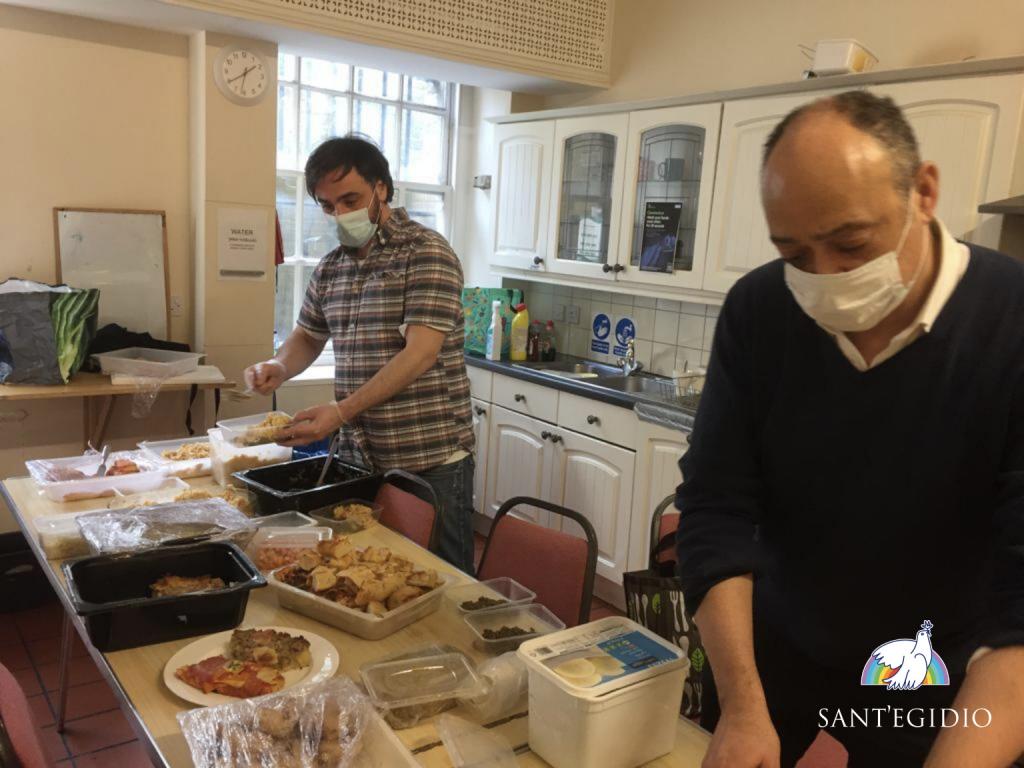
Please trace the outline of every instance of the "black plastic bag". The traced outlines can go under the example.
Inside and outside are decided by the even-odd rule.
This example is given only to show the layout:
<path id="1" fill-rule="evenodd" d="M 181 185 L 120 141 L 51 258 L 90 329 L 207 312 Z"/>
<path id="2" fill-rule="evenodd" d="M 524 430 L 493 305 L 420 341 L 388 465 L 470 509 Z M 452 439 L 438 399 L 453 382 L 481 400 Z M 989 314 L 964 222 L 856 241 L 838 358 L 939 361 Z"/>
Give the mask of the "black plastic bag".
<path id="1" fill-rule="evenodd" d="M 5 365 L 0 365 L 0 383 L 21 384 L 63 384 L 58 362 L 56 342 L 50 311 L 51 293 L 44 291 L 0 293 L 0 359 L 10 361 Z"/>
<path id="2" fill-rule="evenodd" d="M 680 713 L 690 719 L 701 715 L 702 674 L 706 659 L 698 630 L 687 611 L 684 597 L 675 570 L 675 562 L 657 563 L 659 553 L 674 546 L 674 531 L 662 540 L 651 557 L 651 567 L 645 570 L 623 573 L 623 582 L 628 617 L 681 648 L 691 661 L 680 706 Z"/>

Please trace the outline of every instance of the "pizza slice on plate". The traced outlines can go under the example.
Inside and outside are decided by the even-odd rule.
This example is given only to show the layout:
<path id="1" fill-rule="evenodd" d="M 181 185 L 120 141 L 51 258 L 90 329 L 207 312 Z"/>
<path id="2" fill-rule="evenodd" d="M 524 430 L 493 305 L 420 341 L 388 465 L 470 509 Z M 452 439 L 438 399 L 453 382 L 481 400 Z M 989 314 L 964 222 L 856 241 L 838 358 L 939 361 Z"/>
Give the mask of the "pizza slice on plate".
<path id="1" fill-rule="evenodd" d="M 285 681 L 280 671 L 254 662 L 228 659 L 221 655 L 202 660 L 195 664 L 184 666 L 175 671 L 175 676 L 191 686 L 207 694 L 216 693 L 239 698 L 248 698 L 276 692 L 283 688 Z"/>

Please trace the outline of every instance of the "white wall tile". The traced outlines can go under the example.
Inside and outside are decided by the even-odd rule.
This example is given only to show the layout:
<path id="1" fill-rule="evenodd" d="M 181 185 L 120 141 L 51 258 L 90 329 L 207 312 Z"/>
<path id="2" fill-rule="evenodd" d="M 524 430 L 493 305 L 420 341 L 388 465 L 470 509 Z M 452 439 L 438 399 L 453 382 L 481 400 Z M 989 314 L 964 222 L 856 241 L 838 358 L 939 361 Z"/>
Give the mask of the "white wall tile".
<path id="1" fill-rule="evenodd" d="M 643 363 L 645 367 L 650 368 L 653 346 L 652 342 L 647 340 L 637 340 L 634 347 L 636 360 L 637 360 Z"/>
<path id="2" fill-rule="evenodd" d="M 531 321 L 538 320 L 545 322 L 552 317 L 552 294 L 534 294 L 527 297 L 527 305 L 530 315 Z"/>
<path id="3" fill-rule="evenodd" d="M 637 331 L 637 338 L 650 341 L 654 339 L 655 323 L 655 310 L 651 309 L 634 307 L 632 311 L 632 315 Z"/>
<path id="4" fill-rule="evenodd" d="M 554 294 L 556 303 L 570 303 L 572 296 L 572 289 L 569 287 L 556 284 Z"/>
<path id="5" fill-rule="evenodd" d="M 675 345 L 678 331 L 678 327 L 680 315 L 677 313 L 668 311 L 656 310 L 655 315 L 655 326 L 654 330 L 653 341 L 657 343 Z"/>
<path id="6" fill-rule="evenodd" d="M 684 370 L 693 371 L 702 365 L 702 350 L 688 347 L 681 346 L 677 348 L 675 367 L 677 373 L 681 375 Z"/>
<path id="7" fill-rule="evenodd" d="M 679 318 L 678 333 L 676 343 L 680 346 L 694 348 L 700 350 L 703 344 L 705 325 L 705 318 L 680 313 Z"/>
<path id="8" fill-rule="evenodd" d="M 701 363 L 702 367 L 707 367 L 710 359 L 710 352 L 706 351 L 701 353 Z"/>
<path id="9" fill-rule="evenodd" d="M 707 305 L 689 302 L 680 302 L 680 312 L 685 314 L 699 316 L 705 316 Z"/>
<path id="10" fill-rule="evenodd" d="M 599 303 L 609 307 L 612 301 L 612 295 L 610 292 L 600 291 L 591 291 L 590 300 L 594 303 Z"/>
<path id="11" fill-rule="evenodd" d="M 579 357 L 587 357 L 587 342 L 590 335 L 576 327 L 571 327 L 569 333 L 569 349 L 571 355 Z"/>
<path id="12" fill-rule="evenodd" d="M 676 358 L 676 345 L 664 344 L 655 342 L 652 346 L 651 363 L 647 366 L 648 370 L 656 374 L 670 376 L 673 374 Z"/>
<path id="13" fill-rule="evenodd" d="M 677 313 L 680 312 L 680 308 L 681 302 L 673 300 L 657 299 L 656 307 L 660 310 L 672 311 Z"/>
<path id="14" fill-rule="evenodd" d="M 707 317 L 711 317 L 716 318 L 719 316 L 721 308 L 719 305 L 708 305 L 706 309 L 706 313 Z"/>
<path id="15" fill-rule="evenodd" d="M 706 351 L 710 351 L 712 344 L 717 323 L 717 319 L 713 318 L 707 318 L 705 322 L 705 326 L 703 342 L 703 349 Z"/>
<path id="16" fill-rule="evenodd" d="M 657 303 L 656 299 L 650 297 L 640 296 L 635 297 L 634 305 L 638 307 L 654 309 Z"/>
<path id="17" fill-rule="evenodd" d="M 612 304 L 616 309 L 616 311 L 621 313 L 621 308 L 632 308 L 634 305 L 634 299 L 632 296 L 623 294 L 612 294 Z"/>

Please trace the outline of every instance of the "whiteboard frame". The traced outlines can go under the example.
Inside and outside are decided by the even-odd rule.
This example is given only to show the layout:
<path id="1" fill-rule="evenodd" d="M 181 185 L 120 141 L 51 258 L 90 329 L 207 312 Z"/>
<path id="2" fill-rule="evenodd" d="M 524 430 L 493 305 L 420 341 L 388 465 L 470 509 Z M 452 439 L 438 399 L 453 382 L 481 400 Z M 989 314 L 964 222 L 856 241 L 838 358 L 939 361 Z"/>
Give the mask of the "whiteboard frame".
<path id="1" fill-rule="evenodd" d="M 158 210 L 119 208 L 68 207 L 53 207 L 53 220 L 55 255 L 56 280 L 58 284 L 63 282 L 60 243 L 59 216 L 63 212 L 86 213 L 129 214 L 159 215 L 161 219 L 163 258 L 164 286 L 164 298 L 166 322 L 166 333 L 167 341 L 171 338 L 170 283 L 168 256 L 167 224 L 166 211 Z"/>

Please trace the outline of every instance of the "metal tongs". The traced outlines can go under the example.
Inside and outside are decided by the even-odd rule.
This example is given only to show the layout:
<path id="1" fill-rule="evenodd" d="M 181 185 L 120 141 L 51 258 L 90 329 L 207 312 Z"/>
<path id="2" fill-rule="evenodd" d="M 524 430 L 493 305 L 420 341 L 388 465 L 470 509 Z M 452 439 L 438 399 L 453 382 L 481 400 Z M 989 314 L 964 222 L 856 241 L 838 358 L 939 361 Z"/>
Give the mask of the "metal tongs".
<path id="1" fill-rule="evenodd" d="M 334 433 L 330 443 L 326 460 L 315 485 L 312 487 L 317 488 L 323 485 L 324 480 L 332 463 L 337 449 L 340 442 L 341 433 L 339 431 Z"/>
<path id="2" fill-rule="evenodd" d="M 104 445 L 101 452 L 101 457 L 100 464 L 93 476 L 95 478 L 100 478 L 105 477 L 107 470 L 107 463 L 110 453 L 110 449 L 109 445 Z M 95 451 L 91 443 L 88 443 L 88 446 L 91 450 Z"/>

